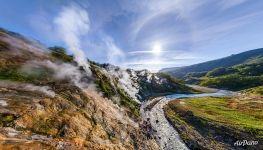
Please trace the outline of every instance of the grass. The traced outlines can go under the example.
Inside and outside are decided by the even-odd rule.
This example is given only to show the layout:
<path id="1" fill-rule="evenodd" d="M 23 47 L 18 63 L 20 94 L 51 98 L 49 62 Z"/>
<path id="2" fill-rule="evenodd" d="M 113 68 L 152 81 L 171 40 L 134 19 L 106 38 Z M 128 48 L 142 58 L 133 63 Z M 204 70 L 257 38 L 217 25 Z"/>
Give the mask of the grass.
<path id="1" fill-rule="evenodd" d="M 257 133 L 257 136 L 263 137 L 263 106 L 261 102 L 257 105 L 256 105 L 248 101 L 234 101 L 233 99 L 226 97 L 203 97 L 201 98 L 194 98 L 187 100 L 184 101 L 185 103 L 183 107 L 187 110 L 192 111 L 194 115 L 195 116 L 203 118 L 206 120 L 222 124 L 236 128 L 244 130 L 248 132 L 253 132 L 253 134 Z M 235 107 L 232 106 L 235 105 Z M 246 105 L 246 107 L 243 106 Z M 254 107 L 256 106 L 257 108 Z"/>
<path id="2" fill-rule="evenodd" d="M 216 88 L 221 88 L 228 89 L 236 91 L 254 87 L 259 86 L 261 86 L 263 83 L 263 76 L 247 76 L 235 74 L 231 74 L 229 75 L 225 75 L 217 77 L 210 78 L 208 77 L 203 77 L 202 76 L 200 85 L 205 86 Z"/>
<path id="3" fill-rule="evenodd" d="M 263 95 L 263 86 L 260 86 L 256 87 L 248 89 L 241 91 L 243 92 L 250 95 Z"/>

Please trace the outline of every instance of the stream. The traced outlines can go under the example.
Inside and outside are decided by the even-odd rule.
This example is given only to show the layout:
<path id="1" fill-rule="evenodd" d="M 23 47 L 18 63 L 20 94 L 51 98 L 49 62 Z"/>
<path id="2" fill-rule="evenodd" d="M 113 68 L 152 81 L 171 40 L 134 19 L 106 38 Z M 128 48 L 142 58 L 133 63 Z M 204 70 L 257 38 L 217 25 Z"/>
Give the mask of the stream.
<path id="1" fill-rule="evenodd" d="M 184 142 L 181 139 L 179 134 L 168 121 L 165 117 L 163 109 L 163 106 L 167 104 L 170 100 L 174 100 L 180 98 L 202 97 L 209 96 L 230 96 L 234 94 L 234 93 L 229 91 L 223 90 L 217 90 L 217 91 L 213 93 L 193 94 L 174 94 L 161 97 L 154 98 L 153 100 L 143 103 L 141 107 L 141 114 L 144 121 L 149 123 L 151 126 L 151 134 L 156 138 L 159 143 L 160 147 L 165 150 L 188 150 L 188 148 Z M 145 108 L 153 103 L 153 102 L 157 102 L 150 110 Z"/>

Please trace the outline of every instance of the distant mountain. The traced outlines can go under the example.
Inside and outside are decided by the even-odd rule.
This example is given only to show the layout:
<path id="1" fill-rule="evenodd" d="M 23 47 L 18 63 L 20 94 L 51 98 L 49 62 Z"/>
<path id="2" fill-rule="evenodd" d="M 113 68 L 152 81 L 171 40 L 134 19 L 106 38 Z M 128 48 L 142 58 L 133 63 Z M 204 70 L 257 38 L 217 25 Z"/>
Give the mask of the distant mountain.
<path id="1" fill-rule="evenodd" d="M 255 58 L 263 56 L 263 48 L 258 48 L 260 49 L 256 49 L 244 52 L 238 54 L 234 54 L 230 56 L 219 59 L 214 60 L 201 63 L 183 67 L 165 68 L 159 71 L 162 72 L 167 73 L 173 76 L 181 79 L 185 77 L 188 74 L 198 74 L 202 76 L 203 75 L 207 72 L 216 68 L 223 67 L 229 67 L 240 64 L 247 63 L 248 61 L 252 61 Z"/>
<path id="2" fill-rule="evenodd" d="M 188 84 L 197 84 L 210 87 L 217 88 L 233 90 L 241 90 L 245 89 L 259 86 L 263 85 L 263 49 L 258 49 L 252 50 L 245 52 L 220 59 L 215 60 L 193 65 L 185 67 L 164 69 L 162 71 L 178 78 L 184 79 Z"/>

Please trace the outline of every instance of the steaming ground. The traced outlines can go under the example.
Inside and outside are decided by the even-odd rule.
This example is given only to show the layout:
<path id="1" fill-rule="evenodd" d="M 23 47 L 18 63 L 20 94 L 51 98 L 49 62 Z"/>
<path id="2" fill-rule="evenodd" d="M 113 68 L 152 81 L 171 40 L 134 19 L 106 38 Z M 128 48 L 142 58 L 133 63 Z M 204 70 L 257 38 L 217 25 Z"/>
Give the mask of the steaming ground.
<path id="1" fill-rule="evenodd" d="M 39 86 L 31 84 L 25 83 L 16 82 L 8 81 L 0 81 L 0 87 L 2 88 L 15 89 L 19 89 L 29 91 L 36 92 L 40 92 L 46 95 L 51 97 L 55 97 L 55 93 L 50 87 L 46 86 Z"/>

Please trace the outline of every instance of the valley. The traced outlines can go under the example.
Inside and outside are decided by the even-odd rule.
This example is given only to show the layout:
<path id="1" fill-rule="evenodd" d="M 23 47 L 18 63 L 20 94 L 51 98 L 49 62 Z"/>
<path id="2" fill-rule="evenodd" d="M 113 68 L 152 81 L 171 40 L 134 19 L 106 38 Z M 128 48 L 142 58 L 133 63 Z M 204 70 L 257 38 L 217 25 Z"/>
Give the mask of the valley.
<path id="1" fill-rule="evenodd" d="M 263 29 L 263 1 L 241 0 L 114 0 L 30 0 L 1 0 L 0 6 L 0 150 L 263 150 Z"/>
<path id="2" fill-rule="evenodd" d="M 262 114 L 263 107 L 262 103 L 261 60 L 261 50 L 257 50 L 256 56 L 251 57 L 244 63 L 225 68 L 217 68 L 206 72 L 205 76 L 195 76 L 192 72 L 180 79 L 172 77 L 173 74 L 161 72 L 153 73 L 147 70 L 140 70 L 126 69 L 109 64 L 101 64 L 90 60 L 86 61 L 87 68 L 78 64 L 75 60 L 74 55 L 68 55 L 65 48 L 57 46 L 48 48 L 17 33 L 1 29 L 0 34 L 0 134 L 0 149 L 114 149 L 147 149 L 151 150 L 162 149 L 166 150 L 187 149 L 243 149 L 248 147 L 236 147 L 232 144 L 246 136 L 250 140 L 258 141 L 257 145 L 249 146 L 250 149 L 261 148 L 262 136 Z M 217 88 L 235 90 L 235 92 L 217 89 Z"/>

